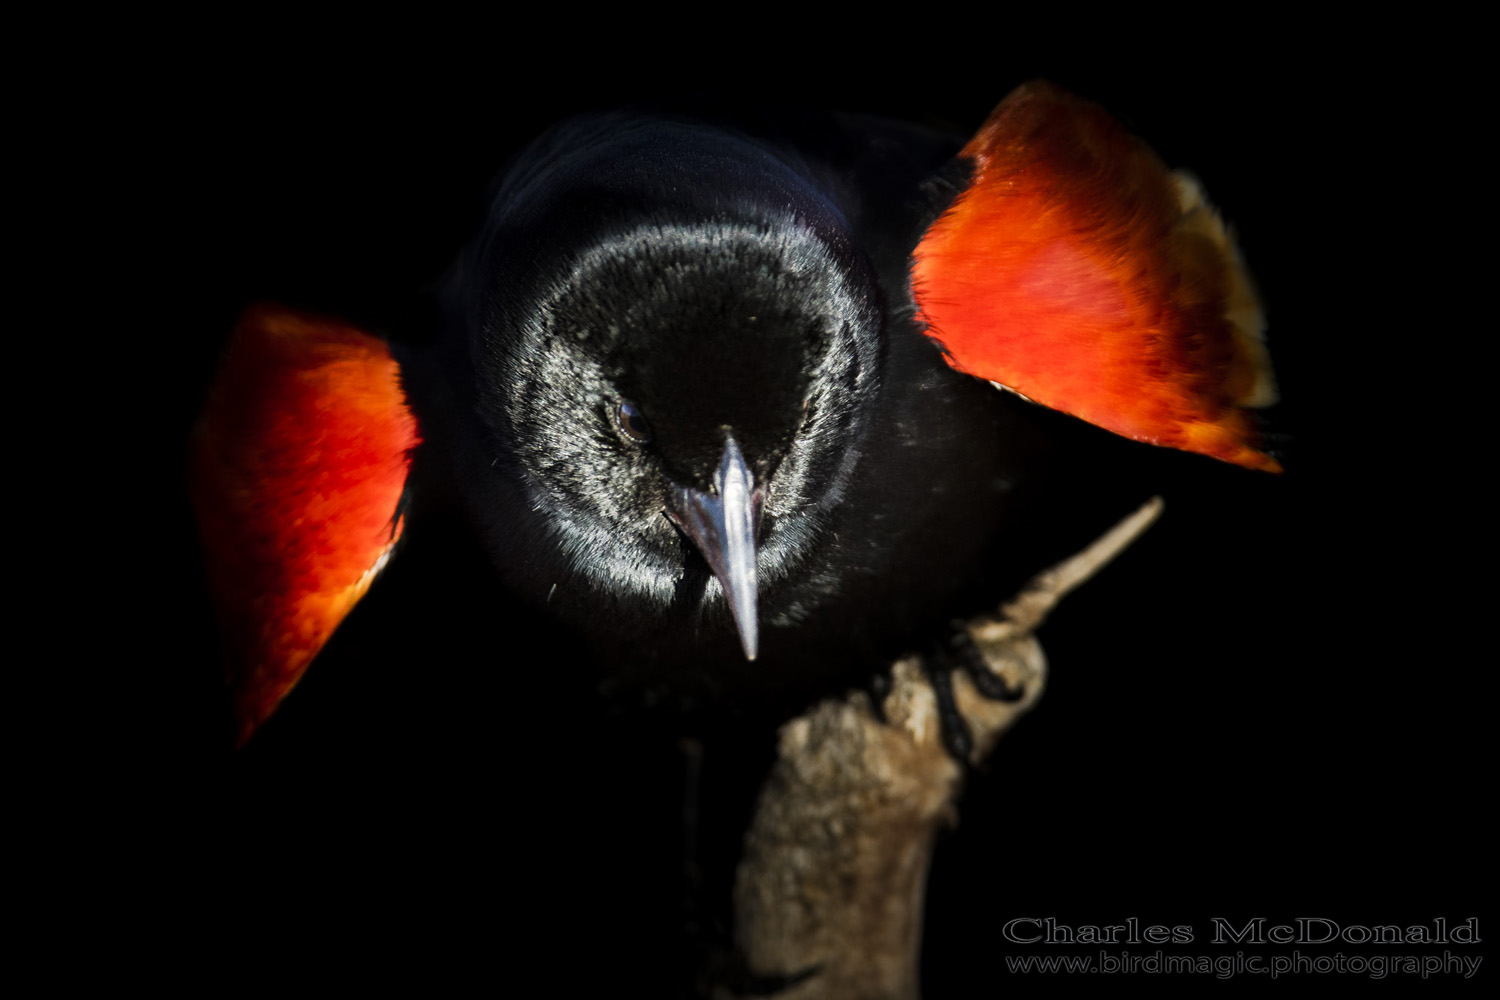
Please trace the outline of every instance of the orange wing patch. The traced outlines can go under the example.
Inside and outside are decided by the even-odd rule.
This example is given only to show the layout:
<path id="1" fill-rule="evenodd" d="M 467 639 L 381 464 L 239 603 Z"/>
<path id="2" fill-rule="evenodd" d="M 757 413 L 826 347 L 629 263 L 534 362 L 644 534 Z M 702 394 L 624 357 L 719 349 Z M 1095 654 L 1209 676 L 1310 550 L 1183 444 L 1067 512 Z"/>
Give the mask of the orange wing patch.
<path id="1" fill-rule="evenodd" d="M 397 365 L 384 342 L 338 322 L 259 306 L 242 318 L 193 439 L 191 483 L 212 593 L 226 641 L 239 744 L 243 745 L 295 684 L 342 619 L 360 599 L 393 550 L 404 525 L 399 509 L 413 450 L 420 440 L 414 417 L 406 406 Z"/>
<path id="2" fill-rule="evenodd" d="M 1250 280 L 1224 227 L 1192 178 L 1169 172 L 1153 152 L 1100 109 L 1044 83 L 1030 83 L 1009 95 L 960 154 L 974 164 L 971 184 L 925 236 L 914 254 L 913 287 L 930 335 L 942 343 L 951 366 L 1127 437 L 1213 456 L 1254 469 L 1280 471 L 1280 464 L 1259 450 L 1256 426 L 1246 409 L 1275 402 L 1274 381 L 1261 335 L 1263 322 Z"/>

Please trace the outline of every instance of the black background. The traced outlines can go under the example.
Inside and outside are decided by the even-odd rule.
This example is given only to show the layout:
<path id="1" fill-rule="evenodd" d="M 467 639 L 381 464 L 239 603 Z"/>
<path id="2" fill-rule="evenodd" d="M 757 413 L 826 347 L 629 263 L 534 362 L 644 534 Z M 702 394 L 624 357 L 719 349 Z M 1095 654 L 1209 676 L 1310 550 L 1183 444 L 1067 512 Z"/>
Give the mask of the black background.
<path id="1" fill-rule="evenodd" d="M 924 972 L 931 998 L 1052 985 L 1051 977 L 1008 974 L 1001 956 L 1095 951 L 1006 943 L 1000 928 L 1014 917 L 1054 917 L 1063 924 L 1189 924 L 1196 940 L 1180 954 L 1233 954 L 1210 944 L 1212 918 L 1319 916 L 1361 925 L 1483 918 L 1479 860 L 1491 828 L 1481 825 L 1480 673 L 1494 657 L 1460 641 L 1483 590 L 1455 570 L 1477 546 L 1455 474 L 1467 418 L 1439 401 L 1430 351 L 1465 328 L 1421 292 L 1440 283 L 1439 254 L 1405 149 L 1427 132 L 1428 103 L 1395 72 L 1364 78 L 1285 52 L 1256 75 L 1079 65 L 1002 51 L 977 66 L 854 53 L 804 79 L 754 70 L 754 56 L 704 56 L 714 75 L 617 60 L 601 67 L 541 45 L 478 62 L 441 54 L 275 45 L 140 66 L 128 98 L 111 101 L 98 153 L 119 162 L 105 255 L 129 289 L 107 323 L 146 344 L 165 460 L 150 492 L 160 546 L 122 601 L 148 623 L 153 669 L 123 673 L 129 712 L 112 713 L 111 744 L 87 765 L 103 777 L 113 850 L 101 857 L 132 888 L 101 892 L 126 914 L 141 895 L 172 898 L 173 921 L 200 931 L 224 983 L 288 968 L 291 954 L 340 979 L 407 971 L 503 985 L 535 955 L 578 954 L 579 968 L 547 965 L 542 976 L 590 972 L 593 937 L 611 933 L 591 916 L 630 908 L 564 900 L 538 915 L 519 886 L 548 875 L 495 848 L 495 828 L 517 821 L 509 796 L 518 772 L 545 774 L 547 749 L 462 769 L 462 780 L 398 779 L 355 819 L 336 818 L 337 786 L 319 809 L 311 778 L 288 798 L 225 748 L 217 652 L 181 478 L 187 435 L 217 355 L 241 308 L 267 299 L 344 315 L 374 326 L 447 265 L 479 216 L 485 185 L 509 153 L 563 114 L 702 84 L 920 120 L 969 132 L 1014 84 L 1041 75 L 1105 105 L 1174 165 L 1193 169 L 1235 229 L 1267 302 L 1270 344 L 1285 402 L 1271 417 L 1288 439 L 1280 478 L 1209 466 L 1168 495 L 1166 517 L 1144 540 L 1065 604 L 1041 633 L 1053 669 L 1046 697 L 1005 740 L 964 798 L 960 826 L 940 844 L 933 867 Z M 368 793 L 372 771 L 399 756 L 367 742 L 340 750 L 339 763 Z M 447 674 L 443 694 L 472 719 L 474 695 Z M 1438 953 L 1442 946 L 1384 948 L 1382 954 Z M 428 713 L 440 698 L 414 694 Z"/>

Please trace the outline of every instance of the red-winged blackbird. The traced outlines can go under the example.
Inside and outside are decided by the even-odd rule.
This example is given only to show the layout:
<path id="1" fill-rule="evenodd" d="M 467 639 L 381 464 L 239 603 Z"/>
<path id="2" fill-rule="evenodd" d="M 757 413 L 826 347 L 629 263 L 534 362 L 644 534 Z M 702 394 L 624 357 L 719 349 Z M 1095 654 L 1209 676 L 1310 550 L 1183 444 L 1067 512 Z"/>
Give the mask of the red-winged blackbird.
<path id="1" fill-rule="evenodd" d="M 236 674 L 240 738 L 265 719 L 315 654 L 319 708 L 290 696 L 283 711 L 328 713 L 313 727 L 272 722 L 246 753 L 287 762 L 262 769 L 298 784 L 315 812 L 358 792 L 361 803 L 433 796 L 447 821 L 480 808 L 450 799 L 481 767 L 518 817 L 539 809 L 567 818 L 534 835 L 509 831 L 530 852 L 545 842 L 569 894 L 615 825 L 652 811 L 629 740 L 644 714 L 679 720 L 696 736 L 761 735 L 743 767 L 753 773 L 778 718 L 868 677 L 1094 534 L 1147 494 L 1142 473 L 1161 457 L 1039 401 L 1122 433 L 1267 468 L 1239 407 L 1270 399 L 1256 316 L 1227 240 L 1190 182 L 1177 179 L 1098 110 L 1039 85 L 1015 94 L 973 145 L 911 126 L 850 116 L 677 107 L 585 116 L 553 129 L 515 160 L 496 184 L 484 227 L 430 300 L 393 328 L 391 353 L 334 322 L 269 311 L 251 315 L 205 420 L 196 484 Z M 392 570 L 320 652 L 318 648 L 395 548 Z M 627 935 L 611 956 L 650 952 L 652 945 Z M 558 806 L 557 792 L 577 787 L 590 799 Z M 974 293 L 976 266 L 999 293 Z M 624 919 L 617 886 L 603 907 Z"/>

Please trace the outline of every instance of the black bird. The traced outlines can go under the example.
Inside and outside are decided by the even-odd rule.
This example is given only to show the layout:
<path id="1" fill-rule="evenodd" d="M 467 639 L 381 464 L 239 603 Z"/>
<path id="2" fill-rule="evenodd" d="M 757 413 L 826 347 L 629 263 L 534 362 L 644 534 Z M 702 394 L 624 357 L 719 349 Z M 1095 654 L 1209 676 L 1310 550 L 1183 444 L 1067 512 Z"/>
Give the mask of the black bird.
<path id="1" fill-rule="evenodd" d="M 728 121 L 663 114 L 614 114 L 570 122 L 530 149 L 500 183 L 486 227 L 443 289 L 444 339 L 431 351 L 401 352 L 406 387 L 435 464 L 431 479 L 449 481 L 513 595 L 586 634 L 614 686 L 636 679 L 675 701 L 823 689 L 831 670 L 875 661 L 952 611 L 954 597 L 977 579 L 1036 436 L 1024 407 L 950 368 L 922 332 L 907 290 L 910 249 L 952 193 L 939 174 L 956 150 L 951 142 L 907 127 L 812 117 Z"/>
<path id="2" fill-rule="evenodd" d="M 1096 436 L 956 371 L 964 367 L 1119 431 L 1266 467 L 1235 404 L 1270 399 L 1258 331 L 1236 331 L 1221 316 L 1236 306 L 1232 251 L 1202 237 L 1205 214 L 1153 158 L 1083 103 L 1037 84 L 1012 97 L 962 158 L 955 140 L 896 123 L 826 115 L 621 112 L 569 121 L 534 144 L 499 180 L 483 230 L 442 286 L 430 332 L 396 348 L 404 397 L 382 405 L 414 413 L 422 440 L 409 482 L 398 471 L 359 496 L 396 535 L 396 493 L 421 506 L 453 498 L 512 595 L 580 634 L 612 683 L 639 682 L 682 701 L 755 691 L 817 693 L 838 669 L 883 662 L 925 630 L 967 609 L 954 603 L 989 576 L 1011 581 L 1033 569 L 1014 551 L 1038 526 L 1014 507 L 1039 500 L 1062 436 Z M 950 306 L 955 287 L 933 224 L 961 191 L 971 212 L 995 192 L 1014 234 L 995 252 L 971 236 L 959 257 L 991 257 L 984 279 L 1004 289 L 1030 281 L 1011 317 L 982 327 L 1013 325 L 1043 348 L 1022 347 L 993 371 L 982 351 L 960 344 L 971 305 Z M 1091 281 L 1118 299 L 1148 298 L 1147 315 L 1096 334 L 1097 296 Z M 1018 169 L 976 166 L 976 150 L 996 131 L 1035 161 Z M 1028 349 L 1057 368 L 1090 370 L 1084 393 L 1049 371 L 1027 382 Z M 1174 406 L 1186 394 L 1192 427 L 1115 410 Z M 339 570 L 356 582 L 388 554 L 377 544 Z M 1094 483 L 1111 480 L 1093 453 L 1063 461 Z M 1080 256 L 1118 254 L 1147 245 L 1116 274 Z M 1144 162 L 1117 167 L 1087 143 L 1115 144 Z M 262 468 L 223 470 L 216 481 L 260 476 L 259 493 L 278 496 Z M 913 250 L 940 259 L 923 276 L 937 291 L 913 286 Z M 1039 193 L 1018 192 L 1016 177 L 1053 173 L 1061 178 Z M 1148 244 L 1186 237 L 1205 243 L 1175 257 Z M 1036 222 L 1074 198 L 1080 222 Z M 1174 308 L 1203 328 L 1171 329 Z M 1130 343 L 1131 323 L 1147 326 L 1145 348 Z M 275 399 L 265 378 L 242 392 Z M 210 475 L 200 508 L 215 509 Z M 1163 209 L 1150 197 L 1185 199 Z"/>
<path id="3" fill-rule="evenodd" d="M 484 227 L 424 311 L 398 329 L 390 350 L 335 322 L 266 311 L 249 318 L 204 420 L 195 489 L 239 693 L 240 741 L 267 718 L 403 538 L 396 562 L 434 569 L 476 539 L 461 585 L 422 585 L 412 570 L 381 611 L 427 590 L 424 615 L 466 628 L 446 645 L 470 665 L 507 663 L 503 692 L 557 722 L 554 741 L 571 739 L 565 690 L 600 690 L 612 706 L 661 705 L 711 720 L 752 716 L 759 724 L 874 675 L 898 654 L 923 645 L 1128 509 L 1142 450 L 1035 401 L 1079 414 L 1111 430 L 1269 469 L 1238 407 L 1270 400 L 1257 318 L 1236 326 L 1223 317 L 1245 296 L 1233 251 L 1195 193 L 1095 109 L 1040 84 L 1015 94 L 972 144 L 896 122 L 797 112 L 735 114 L 712 108 L 644 109 L 585 117 L 555 128 L 522 154 L 497 181 Z M 979 258 L 1008 292 L 1027 287 L 1036 298 L 1007 323 L 1048 344 L 1015 356 L 1071 359 L 1032 380 L 992 369 L 966 344 L 973 311 L 961 295 L 967 258 Z M 1086 335 L 1057 347 L 1057 328 L 1143 325 L 1129 312 L 1147 301 L 1147 347 L 1101 355 Z M 1015 233 L 969 241 L 956 255 L 938 244 L 992 202 L 1023 209 Z M 1097 407 L 1056 371 L 1102 369 Z M 354 417 L 327 416 L 355 397 L 370 407 Z M 1143 431 L 1132 408 L 1169 412 Z M 338 436 L 381 445 L 354 457 Z M 279 408 L 293 416 L 271 432 L 264 413 Z"/>

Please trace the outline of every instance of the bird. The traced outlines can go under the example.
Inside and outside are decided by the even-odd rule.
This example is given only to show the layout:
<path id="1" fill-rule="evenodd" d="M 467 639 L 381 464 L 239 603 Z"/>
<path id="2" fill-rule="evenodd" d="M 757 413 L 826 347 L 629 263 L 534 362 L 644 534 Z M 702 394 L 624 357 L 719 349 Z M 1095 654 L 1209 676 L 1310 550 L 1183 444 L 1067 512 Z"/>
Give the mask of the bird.
<path id="1" fill-rule="evenodd" d="M 1013 91 L 971 139 L 856 115 L 687 103 L 589 114 L 557 125 L 520 154 L 496 180 L 481 228 L 415 313 L 384 339 L 343 320 L 270 306 L 244 316 L 194 437 L 192 481 L 209 578 L 227 644 L 236 744 L 250 747 L 328 648 L 357 639 L 340 625 L 410 565 L 401 594 L 440 593 L 430 614 L 464 626 L 465 664 L 508 658 L 503 682 L 522 704 L 572 704 L 556 692 L 581 690 L 614 708 L 692 718 L 773 720 L 876 674 L 900 653 L 923 649 L 1125 509 L 1104 498 L 1132 488 L 1145 442 L 1275 473 L 1250 411 L 1276 399 L 1252 284 L 1230 236 L 1194 180 L 1173 172 L 1101 108 L 1038 81 Z M 463 570 L 433 571 L 460 550 Z"/>
<path id="2" fill-rule="evenodd" d="M 336 324 L 322 343 L 315 323 L 262 310 L 245 327 L 305 327 L 306 346 L 288 332 L 279 343 L 385 384 L 384 477 L 367 475 L 347 497 L 385 541 L 358 545 L 314 592 L 344 594 L 284 677 L 242 704 L 242 741 L 267 716 L 391 554 L 412 489 L 451 494 L 516 598 L 591 634 L 619 674 L 644 671 L 699 688 L 788 682 L 776 665 L 810 648 L 827 661 L 888 649 L 954 600 L 1003 526 L 1038 438 L 1034 399 L 1115 431 L 1273 470 L 1244 412 L 1275 398 L 1253 299 L 1232 245 L 1194 184 L 1173 174 L 1098 109 L 1042 83 L 1015 92 L 967 148 L 910 126 L 805 115 L 743 117 L 631 111 L 578 118 L 555 129 L 523 154 L 499 182 L 485 226 L 437 291 L 437 336 L 392 350 Z M 241 437 L 275 435 L 282 454 L 296 445 L 287 427 L 265 432 L 266 408 L 282 401 L 270 347 L 274 333 L 225 365 L 214 429 L 200 432 L 198 508 L 205 521 L 225 512 L 212 491 L 259 475 L 260 506 L 279 488 L 265 468 L 213 466 Z M 373 447 L 372 417 L 347 404 L 372 397 L 351 382 L 313 404 L 355 423 L 348 438 Z M 204 525 L 221 567 L 247 550 L 228 526 Z M 271 514 L 321 532 L 349 512 L 328 508 L 303 518 L 282 502 Z M 1011 389 L 1007 399 L 966 373 Z"/>

